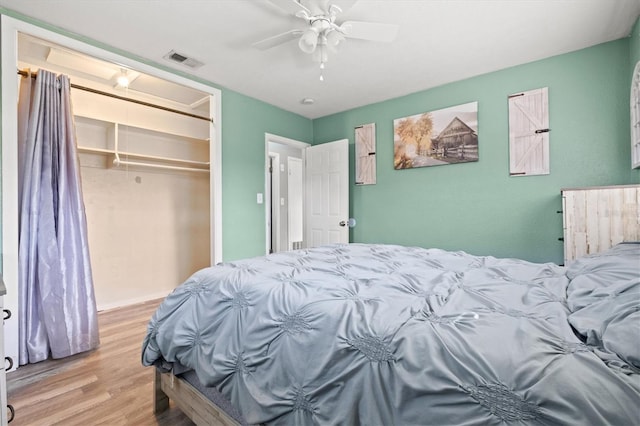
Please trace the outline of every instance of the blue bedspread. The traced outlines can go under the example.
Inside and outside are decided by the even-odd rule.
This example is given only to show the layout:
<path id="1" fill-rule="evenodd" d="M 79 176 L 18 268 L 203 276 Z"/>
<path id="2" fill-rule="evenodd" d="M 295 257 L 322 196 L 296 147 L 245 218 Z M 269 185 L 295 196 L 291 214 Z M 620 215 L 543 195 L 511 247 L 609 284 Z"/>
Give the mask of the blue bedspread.
<path id="1" fill-rule="evenodd" d="M 627 266 L 624 278 L 605 275 L 603 286 L 583 291 L 569 291 L 572 281 L 593 273 L 588 262 L 578 263 L 574 269 L 519 260 L 472 256 L 466 253 L 388 245 L 349 244 L 294 251 L 223 264 L 197 272 L 165 299 L 150 321 L 142 355 L 143 365 L 177 362 L 195 371 L 203 385 L 214 386 L 228 398 L 249 423 L 308 425 L 312 424 L 415 425 L 489 425 L 496 424 L 631 425 L 640 423 L 640 366 L 632 364 L 639 354 L 617 354 L 614 346 L 594 337 L 593 325 L 578 313 L 604 298 L 591 294 L 628 279 L 627 286 L 617 293 L 640 288 L 640 245 L 628 245 L 609 256 L 609 267 Z M 624 312 L 614 315 L 617 322 L 637 319 L 639 300 L 625 294 Z M 621 338 L 630 340 L 639 329 L 630 323 L 628 335 Z M 568 322 L 572 314 L 576 323 L 589 325 L 585 331 Z M 627 341 L 624 350 L 634 352 L 634 346 Z M 604 309 L 594 309 L 601 316 Z"/>

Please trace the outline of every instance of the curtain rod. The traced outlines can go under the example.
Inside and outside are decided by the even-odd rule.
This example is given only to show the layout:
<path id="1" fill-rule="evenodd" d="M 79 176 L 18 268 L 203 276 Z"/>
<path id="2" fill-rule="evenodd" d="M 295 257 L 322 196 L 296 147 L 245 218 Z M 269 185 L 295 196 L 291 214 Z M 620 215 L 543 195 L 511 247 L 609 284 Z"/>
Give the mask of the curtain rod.
<path id="1" fill-rule="evenodd" d="M 166 107 L 159 105 L 146 102 L 113 94 L 88 87 L 70 83 L 71 88 L 85 91 L 125 101 L 170 112 L 187 116 L 198 119 L 209 121 L 213 123 L 213 118 L 198 115 Z M 18 70 L 17 74 L 27 77 L 29 73 L 23 70 Z M 30 76 L 36 78 L 37 73 L 32 72 Z"/>

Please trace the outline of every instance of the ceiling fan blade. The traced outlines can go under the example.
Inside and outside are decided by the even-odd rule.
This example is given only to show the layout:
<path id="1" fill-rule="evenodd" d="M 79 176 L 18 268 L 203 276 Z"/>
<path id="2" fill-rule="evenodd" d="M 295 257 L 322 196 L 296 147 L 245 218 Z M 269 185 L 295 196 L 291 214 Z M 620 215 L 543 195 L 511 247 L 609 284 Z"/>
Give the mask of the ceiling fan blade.
<path id="1" fill-rule="evenodd" d="M 287 42 L 291 40 L 299 38 L 303 34 L 302 30 L 295 29 L 261 40 L 252 44 L 252 46 L 257 48 L 261 50 L 265 50 Z"/>
<path id="2" fill-rule="evenodd" d="M 345 37 L 359 39 L 382 42 L 390 42 L 394 40 L 398 31 L 398 26 L 394 24 L 389 24 L 354 21 L 346 21 L 339 26 L 344 32 Z"/>
<path id="3" fill-rule="evenodd" d="M 303 5 L 297 0 L 268 0 L 269 2 L 278 7 L 289 14 L 296 16 L 300 11 L 305 11 L 308 13 L 310 13 L 309 9 Z"/>
<path id="4" fill-rule="evenodd" d="M 328 2 L 328 6 L 333 5 L 335 5 L 339 7 L 342 13 L 346 12 L 354 6 L 354 4 L 359 0 L 329 0 Z"/>

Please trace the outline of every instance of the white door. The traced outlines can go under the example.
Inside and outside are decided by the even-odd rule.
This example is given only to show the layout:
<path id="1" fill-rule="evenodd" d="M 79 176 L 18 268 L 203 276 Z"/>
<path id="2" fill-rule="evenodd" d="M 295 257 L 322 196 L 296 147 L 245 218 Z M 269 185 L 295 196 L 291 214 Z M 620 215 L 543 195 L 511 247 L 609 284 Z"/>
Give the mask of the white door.
<path id="1" fill-rule="evenodd" d="M 349 217 L 349 180 L 348 139 L 312 146 L 306 149 L 306 219 L 306 247 L 314 247 L 327 244 L 338 243 L 349 243 L 349 235 L 348 225 Z"/>

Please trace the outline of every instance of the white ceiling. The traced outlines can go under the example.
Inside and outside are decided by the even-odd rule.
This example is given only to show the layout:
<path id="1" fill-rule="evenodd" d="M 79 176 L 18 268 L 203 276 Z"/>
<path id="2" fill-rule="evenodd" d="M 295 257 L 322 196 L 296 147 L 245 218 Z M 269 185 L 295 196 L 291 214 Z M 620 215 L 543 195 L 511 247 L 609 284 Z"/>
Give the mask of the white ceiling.
<path id="1" fill-rule="evenodd" d="M 294 28 L 304 28 L 305 22 L 286 13 L 272 3 L 291 0 L 107 0 L 0 0 L 1 6 L 177 70 L 189 73 L 216 84 L 310 118 L 315 118 L 423 90 L 450 82 L 568 52 L 628 36 L 640 12 L 640 0 L 359 0 L 348 10 L 338 16 L 337 23 L 348 20 L 399 24 L 398 38 L 389 44 L 350 39 L 340 45 L 337 52 L 329 55 L 324 82 L 319 81 L 319 66 L 292 41 L 264 51 L 253 48 L 251 43 Z M 163 58 L 171 49 L 206 63 L 200 69 L 192 70 Z M 314 105 L 301 105 L 302 98 L 314 98 Z M 332 0 L 338 5 L 349 0 Z"/>

